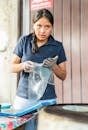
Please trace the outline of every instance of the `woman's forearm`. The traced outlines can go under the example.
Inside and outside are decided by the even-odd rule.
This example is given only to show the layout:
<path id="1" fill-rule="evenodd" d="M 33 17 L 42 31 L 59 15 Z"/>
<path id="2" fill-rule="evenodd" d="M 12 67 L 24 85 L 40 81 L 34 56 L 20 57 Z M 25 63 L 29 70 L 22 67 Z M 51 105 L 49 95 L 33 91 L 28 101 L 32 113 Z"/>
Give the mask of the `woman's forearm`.
<path id="1" fill-rule="evenodd" d="M 14 63 L 13 65 L 12 63 L 11 71 L 14 73 L 18 73 L 22 71 L 23 71 L 23 64 L 21 63 L 18 64 Z"/>
<path id="2" fill-rule="evenodd" d="M 66 70 L 58 65 L 55 64 L 52 69 L 55 75 L 62 80 L 65 80 L 66 76 Z"/>

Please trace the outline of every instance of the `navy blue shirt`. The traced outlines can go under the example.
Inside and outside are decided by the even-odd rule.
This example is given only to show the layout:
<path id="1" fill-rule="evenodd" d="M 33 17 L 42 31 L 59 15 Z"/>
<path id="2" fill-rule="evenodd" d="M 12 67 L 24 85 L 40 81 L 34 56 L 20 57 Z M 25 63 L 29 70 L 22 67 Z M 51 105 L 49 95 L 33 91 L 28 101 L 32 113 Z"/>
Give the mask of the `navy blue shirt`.
<path id="1" fill-rule="evenodd" d="M 58 64 L 59 64 L 65 61 L 66 61 L 66 57 L 65 52 L 63 46 L 63 44 L 61 42 L 57 41 L 51 36 L 50 37 L 48 40 L 48 42 L 42 46 L 38 48 L 38 51 L 34 53 L 32 51 L 32 34 L 29 34 L 29 35 L 21 37 L 18 42 L 14 50 L 14 53 L 21 58 L 21 62 L 27 61 L 30 60 L 34 62 L 41 63 L 42 63 L 44 59 L 58 55 L 57 65 Z M 26 89 L 28 89 L 27 85 L 28 87 L 27 83 L 28 85 L 28 78 L 29 74 L 24 72 L 25 71 L 23 71 L 20 76 L 20 78 L 17 91 L 17 95 L 27 99 L 28 97 L 28 93 L 27 95 L 28 90 Z M 48 84 L 45 92 L 42 98 L 40 99 L 50 99 L 56 97 L 54 87 L 53 85 Z"/>

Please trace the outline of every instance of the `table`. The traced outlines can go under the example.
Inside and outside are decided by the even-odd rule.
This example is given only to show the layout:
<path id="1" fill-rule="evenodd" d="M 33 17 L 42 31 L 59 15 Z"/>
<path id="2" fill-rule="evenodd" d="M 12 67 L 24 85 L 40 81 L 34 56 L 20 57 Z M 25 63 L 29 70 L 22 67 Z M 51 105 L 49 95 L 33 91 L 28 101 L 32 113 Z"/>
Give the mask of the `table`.
<path id="1" fill-rule="evenodd" d="M 32 114 L 28 114 L 21 117 L 8 117 L 0 116 L 0 130 L 11 130 L 16 128 L 24 124 L 33 118 L 36 118 L 34 117 L 38 114 L 36 113 Z"/>
<path id="2" fill-rule="evenodd" d="M 7 107 L 8 105 L 9 104 L 1 105 L 0 120 L 0 130 L 11 130 L 16 128 L 24 124 L 28 121 L 32 119 L 32 118 L 36 118 L 37 114 L 38 116 L 38 111 L 41 109 L 50 105 L 56 104 L 56 99 L 49 99 L 45 100 L 39 100 L 39 102 L 37 102 L 33 105 L 25 107 L 26 108 L 14 113 L 14 111 L 13 107 L 8 106 L 10 107 L 9 108 Z M 10 110 L 12 111 L 9 111 Z M 29 113 L 31 114 L 28 114 Z M 22 116 L 23 115 L 25 116 Z"/>
<path id="3" fill-rule="evenodd" d="M 88 111 L 88 105 L 84 106 L 87 108 L 86 110 L 87 110 L 86 112 L 79 111 L 79 112 L 67 110 L 62 108 L 64 107 L 62 106 L 67 106 L 65 105 L 53 105 L 55 106 L 50 106 L 46 108 L 45 109 L 40 111 L 38 117 L 39 121 L 38 119 L 38 130 L 88 130 Z M 77 107 L 83 106 L 84 105 L 77 105 Z"/>

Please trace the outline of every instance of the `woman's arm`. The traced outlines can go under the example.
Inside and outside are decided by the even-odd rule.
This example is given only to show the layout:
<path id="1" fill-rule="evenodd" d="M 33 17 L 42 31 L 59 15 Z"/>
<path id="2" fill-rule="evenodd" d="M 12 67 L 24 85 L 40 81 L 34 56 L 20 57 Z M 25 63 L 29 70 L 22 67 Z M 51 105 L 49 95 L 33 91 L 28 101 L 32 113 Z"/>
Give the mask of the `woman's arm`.
<path id="1" fill-rule="evenodd" d="M 21 63 L 21 58 L 18 56 L 14 54 L 12 58 L 11 69 L 11 70 L 13 73 L 17 73 L 23 71 L 23 63 Z"/>
<path id="2" fill-rule="evenodd" d="M 53 65 L 52 69 L 55 75 L 61 79 L 61 80 L 65 80 L 67 72 L 66 74 L 66 62 L 62 62 L 64 63 L 60 63 L 59 65 L 55 64 Z"/>

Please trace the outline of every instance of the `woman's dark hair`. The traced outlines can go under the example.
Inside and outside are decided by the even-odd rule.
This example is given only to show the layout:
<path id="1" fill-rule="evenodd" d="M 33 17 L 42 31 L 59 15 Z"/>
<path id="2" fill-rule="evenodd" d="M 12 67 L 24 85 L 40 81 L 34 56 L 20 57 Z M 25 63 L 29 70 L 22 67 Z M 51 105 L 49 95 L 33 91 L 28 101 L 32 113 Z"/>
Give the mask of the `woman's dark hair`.
<path id="1" fill-rule="evenodd" d="M 36 23 L 40 18 L 44 17 L 48 19 L 48 20 L 52 25 L 53 27 L 54 21 L 53 16 L 49 10 L 45 9 L 40 9 L 42 10 L 38 10 L 35 14 L 33 18 L 33 23 Z"/>
<path id="2" fill-rule="evenodd" d="M 51 24 L 53 27 L 54 21 L 53 16 L 49 10 L 45 9 L 41 9 L 39 10 L 34 14 L 33 19 L 33 23 L 36 23 L 40 18 L 45 17 L 47 20 L 48 18 L 48 20 Z M 34 53 L 38 51 L 38 47 L 36 43 L 37 39 L 35 34 L 33 33 L 32 46 L 32 52 Z"/>

